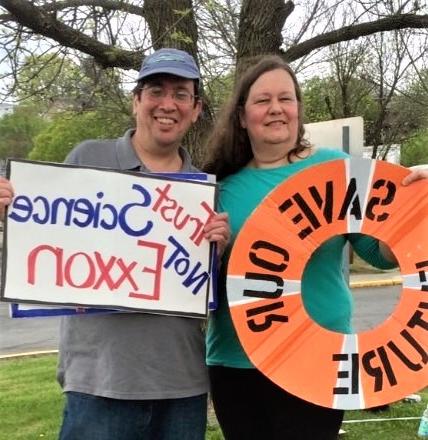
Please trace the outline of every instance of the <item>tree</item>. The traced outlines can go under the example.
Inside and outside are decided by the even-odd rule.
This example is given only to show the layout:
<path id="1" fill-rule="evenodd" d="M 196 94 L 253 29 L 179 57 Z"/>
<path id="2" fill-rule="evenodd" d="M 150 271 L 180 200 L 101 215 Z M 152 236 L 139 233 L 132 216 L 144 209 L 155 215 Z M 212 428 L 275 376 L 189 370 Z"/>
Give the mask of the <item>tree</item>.
<path id="1" fill-rule="evenodd" d="M 362 116 L 365 122 L 370 123 L 374 118 L 376 114 L 376 104 L 370 85 L 357 77 L 351 77 L 346 80 L 346 93 L 342 84 L 334 76 L 330 76 L 323 78 L 316 76 L 307 81 L 303 85 L 303 91 L 306 122 L 316 122 L 356 116 Z"/>
<path id="2" fill-rule="evenodd" d="M 421 131 L 413 136 L 401 146 L 401 164 L 405 166 L 411 166 L 423 164 L 428 164 L 428 129 Z"/>
<path id="3" fill-rule="evenodd" d="M 18 73 L 15 89 L 18 100 L 32 103 L 38 107 L 40 113 L 54 113 L 58 111 L 69 110 L 78 111 L 95 109 L 108 103 L 116 106 L 116 111 L 123 112 L 130 109 L 130 102 L 125 98 L 118 74 L 112 69 L 101 69 L 90 59 L 86 57 L 81 60 L 73 61 L 70 57 L 60 56 L 56 54 L 38 56 L 34 54 L 25 58 L 24 62 Z"/>
<path id="4" fill-rule="evenodd" d="M 400 93 L 395 95 L 391 102 L 390 111 L 392 125 L 400 127 L 402 139 L 406 139 L 413 134 L 428 128 L 428 70 L 418 71 L 417 77 L 412 78 L 408 86 L 400 90 Z"/>
<path id="5" fill-rule="evenodd" d="M 41 118 L 38 112 L 33 106 L 16 106 L 12 113 L 4 115 L 0 120 L 0 161 L 9 158 L 26 158 L 28 153 L 34 147 L 33 138 L 46 126 L 46 122 Z"/>
<path id="6" fill-rule="evenodd" d="M 34 147 L 29 153 L 28 158 L 34 160 L 62 162 L 70 150 L 78 143 L 86 139 L 109 138 L 114 138 L 122 134 L 124 130 L 128 127 L 129 123 L 126 119 L 122 119 L 122 127 L 118 122 L 115 126 L 105 125 L 105 117 L 102 112 L 91 111 L 81 113 L 63 112 L 56 115 L 49 125 L 34 138 Z"/>
<path id="7" fill-rule="evenodd" d="M 21 67 L 23 57 L 34 51 L 90 57 L 102 68 L 138 69 L 143 56 L 151 50 L 164 46 L 181 47 L 199 58 L 202 67 L 209 67 L 204 72 L 205 79 L 212 79 L 230 72 L 235 68 L 238 73 L 245 68 L 247 57 L 268 53 L 275 53 L 294 63 L 297 70 L 319 61 L 320 49 L 342 42 L 396 29 L 419 29 L 418 38 L 426 37 L 428 25 L 427 6 L 421 7 L 418 2 L 394 0 L 334 1 L 329 2 L 304 0 L 296 7 L 292 1 L 275 0 L 159 0 L 131 1 L 95 0 L 0 0 L 4 12 L 0 17 L 2 25 L 0 36 L 0 46 L 5 52 L 3 61 L 8 63 L 15 76 Z M 205 98 L 205 112 L 191 141 L 195 148 L 192 153 L 197 157 L 204 132 L 211 126 L 212 114 L 209 101 Z M 420 50 L 426 50 L 426 45 Z"/>
<path id="8" fill-rule="evenodd" d="M 220 8 L 227 7 L 236 11 L 240 6 L 237 42 L 237 58 L 267 53 L 281 53 L 290 62 L 307 55 L 320 48 L 383 31 L 407 28 L 421 29 L 428 27 L 428 15 L 417 14 L 423 10 L 416 2 L 366 1 L 362 4 L 370 12 L 355 18 L 355 5 L 346 5 L 347 10 L 338 10 L 343 2 L 327 4 L 320 1 L 302 3 L 307 7 L 304 18 L 295 23 L 297 32 L 292 41 L 285 41 L 288 47 L 284 50 L 281 46 L 284 42 L 283 30 L 295 7 L 293 1 L 275 0 L 265 0 L 262 6 L 258 0 L 225 1 L 207 0 L 146 0 L 142 2 L 102 0 L 73 0 L 53 1 L 1 0 L 0 5 L 7 11 L 0 19 L 21 38 L 14 41 L 20 44 L 27 41 L 32 33 L 52 40 L 65 47 L 75 49 L 92 57 L 103 67 L 120 67 L 126 69 L 138 69 L 143 53 L 142 46 L 148 43 L 147 23 L 153 47 L 157 48 L 168 45 L 178 46 L 196 55 L 198 35 L 195 11 L 200 8 L 210 16 Z M 302 38 L 314 29 L 320 19 L 329 20 L 338 12 L 347 12 L 353 22 L 331 31 L 327 31 L 301 42 Z M 135 30 L 142 27 L 145 39 L 141 40 L 127 34 L 123 37 L 118 36 L 125 28 L 125 20 L 131 15 L 137 20 L 125 30 Z M 374 14 L 372 5 L 390 4 L 387 15 L 381 10 Z M 364 22 L 370 16 L 377 19 Z"/>
<path id="9" fill-rule="evenodd" d="M 56 55 L 46 55 L 38 56 L 32 55 L 25 59 L 17 79 L 16 96 L 26 104 L 17 105 L 13 114 L 0 120 L 0 154 L 4 157 L 26 158 L 29 152 L 32 159 L 61 161 L 65 154 L 73 145 L 70 140 L 77 142 L 88 136 L 92 137 L 117 136 L 131 123 L 131 103 L 129 98 L 125 97 L 116 73 L 112 69 L 102 70 L 86 57 L 79 65 L 67 57 L 60 58 Z M 53 151 L 53 144 L 58 151 Z M 82 133 L 79 137 L 78 130 Z"/>
<path id="10" fill-rule="evenodd" d="M 403 127 L 393 118 L 392 107 L 394 99 L 400 91 L 400 83 L 405 83 L 406 79 L 414 72 L 418 72 L 413 55 L 410 55 L 409 40 L 410 36 L 405 30 L 392 32 L 388 34 L 382 33 L 371 36 L 369 40 L 373 55 L 371 60 L 365 64 L 365 71 L 360 76 L 373 85 L 373 95 L 377 105 L 376 117 L 367 126 L 367 137 L 373 148 L 372 158 L 385 159 L 391 146 L 402 141 L 403 137 Z M 426 54 L 422 50 L 417 57 Z"/>
<path id="11" fill-rule="evenodd" d="M 205 84 L 205 88 L 208 99 L 212 108 L 215 113 L 220 110 L 222 106 L 225 102 L 232 91 L 233 87 L 234 79 L 234 72 L 229 73 L 229 74 L 217 77 L 212 79 Z"/>
<path id="12" fill-rule="evenodd" d="M 61 58 L 55 55 L 30 55 L 25 58 L 17 76 L 17 81 L 15 87 L 15 95 L 18 100 L 38 106 L 40 112 L 49 112 L 51 108 L 70 108 L 74 103 L 78 95 L 78 86 L 81 80 L 80 69 L 71 59 Z"/>
<path id="13" fill-rule="evenodd" d="M 413 103 L 408 99 L 411 94 L 416 98 L 417 93 L 404 93 L 401 85 L 411 81 L 418 94 L 423 86 L 423 73 L 419 71 L 416 56 L 420 56 L 424 51 L 413 51 L 409 43 L 410 36 L 407 30 L 393 30 L 387 34 L 381 33 L 368 37 L 364 44 L 357 42 L 340 43 L 330 48 L 330 75 L 321 79 L 313 78 L 307 82 L 305 89 L 305 97 L 309 103 L 306 113 L 311 118 L 333 119 L 359 115 L 364 117 L 366 145 L 373 146 L 373 158 L 385 159 L 391 145 L 399 143 L 414 129 L 421 126 L 421 121 L 425 112 L 421 111 L 416 119 L 409 113 L 400 111 L 399 103 L 415 110 Z M 424 100 L 419 98 L 419 102 Z"/>
<path id="14" fill-rule="evenodd" d="M 330 77 L 322 78 L 318 76 L 314 76 L 314 77 L 304 82 L 302 86 L 304 105 L 304 114 L 306 123 L 311 123 L 325 121 L 329 120 L 333 118 L 327 103 L 332 85 L 334 88 L 334 79 Z"/>

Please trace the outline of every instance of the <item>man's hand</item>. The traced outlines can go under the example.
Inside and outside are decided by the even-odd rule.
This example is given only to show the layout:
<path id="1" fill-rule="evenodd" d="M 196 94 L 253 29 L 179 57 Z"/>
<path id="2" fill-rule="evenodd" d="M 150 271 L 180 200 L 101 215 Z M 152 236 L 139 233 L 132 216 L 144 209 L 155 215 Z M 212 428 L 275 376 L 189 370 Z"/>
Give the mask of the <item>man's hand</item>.
<path id="1" fill-rule="evenodd" d="M 229 242 L 231 233 L 230 234 L 230 229 L 228 217 L 227 213 L 220 213 L 213 216 L 209 222 L 205 225 L 204 229 L 205 237 L 208 241 L 212 242 L 216 242 L 217 246 L 217 252 L 219 259 L 223 254 L 225 249 Z"/>
<path id="2" fill-rule="evenodd" d="M 12 186 L 9 180 L 5 179 L 7 178 L 0 177 L 0 220 L 4 220 L 5 212 L 5 208 L 11 203 L 14 196 L 14 191 Z"/>

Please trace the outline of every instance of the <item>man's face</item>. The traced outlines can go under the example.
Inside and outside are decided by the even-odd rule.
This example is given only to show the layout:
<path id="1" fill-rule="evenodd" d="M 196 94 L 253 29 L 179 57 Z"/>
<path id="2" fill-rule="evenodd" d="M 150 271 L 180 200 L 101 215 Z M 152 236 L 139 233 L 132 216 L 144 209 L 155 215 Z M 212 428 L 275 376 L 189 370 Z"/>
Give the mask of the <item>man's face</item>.
<path id="1" fill-rule="evenodd" d="M 133 107 L 136 118 L 137 134 L 138 141 L 146 144 L 141 147 L 160 148 L 177 147 L 191 126 L 197 119 L 201 110 L 201 103 L 198 99 L 195 105 L 194 90 L 194 81 L 170 75 L 157 75 L 146 82 L 139 96 L 134 95 Z"/>

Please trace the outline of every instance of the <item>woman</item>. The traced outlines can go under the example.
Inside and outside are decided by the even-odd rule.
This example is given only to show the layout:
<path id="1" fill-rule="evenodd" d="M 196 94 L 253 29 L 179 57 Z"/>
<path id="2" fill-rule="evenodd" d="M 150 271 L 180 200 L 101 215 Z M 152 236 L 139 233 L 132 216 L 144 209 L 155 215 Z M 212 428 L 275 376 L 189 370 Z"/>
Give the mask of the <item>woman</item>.
<path id="1" fill-rule="evenodd" d="M 254 209 L 274 187 L 296 173 L 310 166 L 331 160 L 345 158 L 346 154 L 338 150 L 314 149 L 304 138 L 302 94 L 294 73 L 282 59 L 276 56 L 264 56 L 240 78 L 226 109 L 222 114 L 209 141 L 210 153 L 204 171 L 216 174 L 220 184 L 220 210 L 228 212 L 233 239 L 237 235 L 243 224 Z M 316 440 L 336 440 L 343 418 L 343 411 L 321 407 L 305 401 L 284 391 L 255 368 L 241 347 L 232 323 L 226 299 L 225 279 L 226 265 L 224 263 L 219 284 L 219 308 L 210 318 L 207 335 L 207 362 L 209 367 L 213 404 L 226 440 L 277 439 Z M 302 282 L 303 300 L 308 313 L 322 326 L 338 332 L 351 333 L 352 296 L 341 272 L 343 246 L 347 238 L 358 253 L 377 268 L 393 268 L 397 262 L 387 247 L 370 237 L 356 234 L 331 238 L 317 250 L 306 267 Z M 414 172 L 404 184 L 427 176 L 421 172 Z"/>

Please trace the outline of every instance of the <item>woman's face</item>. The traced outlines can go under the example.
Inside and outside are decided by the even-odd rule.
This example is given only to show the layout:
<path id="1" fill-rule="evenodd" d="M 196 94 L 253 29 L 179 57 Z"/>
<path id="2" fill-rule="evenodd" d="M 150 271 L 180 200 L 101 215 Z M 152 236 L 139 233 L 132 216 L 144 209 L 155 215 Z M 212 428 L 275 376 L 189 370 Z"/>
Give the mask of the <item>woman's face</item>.
<path id="1" fill-rule="evenodd" d="M 285 153 L 296 146 L 299 123 L 299 106 L 292 77 L 284 69 L 275 69 L 261 75 L 252 85 L 243 111 L 240 116 L 241 126 L 247 129 L 248 134 L 253 150 L 263 150 L 266 154 L 271 147 L 272 151 Z"/>

